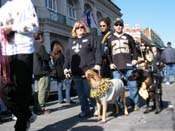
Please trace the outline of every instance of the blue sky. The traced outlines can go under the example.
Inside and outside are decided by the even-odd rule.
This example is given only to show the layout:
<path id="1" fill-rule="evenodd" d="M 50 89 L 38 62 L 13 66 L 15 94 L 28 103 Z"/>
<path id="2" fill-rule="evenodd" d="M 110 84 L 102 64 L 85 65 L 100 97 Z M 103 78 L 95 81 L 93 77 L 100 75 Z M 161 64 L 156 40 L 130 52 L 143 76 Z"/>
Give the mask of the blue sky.
<path id="1" fill-rule="evenodd" d="M 118 7 L 120 8 L 123 15 L 123 17 L 122 17 L 125 22 L 129 24 L 130 27 L 134 27 L 136 23 L 137 24 L 140 24 L 142 29 L 147 28 L 145 27 L 150 27 L 160 36 L 163 41 L 165 45 L 169 40 L 172 44 L 174 48 L 175 46 L 175 13 L 174 15 L 175 9 L 175 0 L 113 0 Z"/>

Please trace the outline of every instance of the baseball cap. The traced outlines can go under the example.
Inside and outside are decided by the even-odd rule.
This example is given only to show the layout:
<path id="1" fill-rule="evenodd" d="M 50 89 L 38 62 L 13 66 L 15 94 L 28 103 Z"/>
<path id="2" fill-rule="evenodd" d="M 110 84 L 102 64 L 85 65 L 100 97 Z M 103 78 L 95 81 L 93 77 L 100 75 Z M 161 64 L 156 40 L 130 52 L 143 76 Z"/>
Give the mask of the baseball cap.
<path id="1" fill-rule="evenodd" d="M 171 42 L 168 42 L 167 45 L 171 45 Z"/>
<path id="2" fill-rule="evenodd" d="M 124 23 L 124 22 L 122 18 L 116 18 L 114 22 L 114 25 L 121 24 L 123 27 Z"/>

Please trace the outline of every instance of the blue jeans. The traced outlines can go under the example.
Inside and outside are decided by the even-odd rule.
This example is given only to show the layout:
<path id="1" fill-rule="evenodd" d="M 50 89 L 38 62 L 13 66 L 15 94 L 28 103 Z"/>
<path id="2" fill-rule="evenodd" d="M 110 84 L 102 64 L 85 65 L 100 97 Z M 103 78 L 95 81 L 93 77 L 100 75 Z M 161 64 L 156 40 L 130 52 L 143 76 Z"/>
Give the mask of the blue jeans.
<path id="1" fill-rule="evenodd" d="M 175 81 L 175 64 L 166 64 L 166 81 L 170 82 L 168 81 L 170 81 L 170 76 L 173 75 Z"/>
<path id="2" fill-rule="evenodd" d="M 7 108 L 2 99 L 0 97 L 0 112 L 4 112 L 7 111 Z"/>
<path id="3" fill-rule="evenodd" d="M 130 94 L 130 98 L 134 103 L 135 105 L 139 105 L 139 97 L 138 93 L 137 82 L 135 81 L 131 81 L 127 80 L 127 84 Z M 117 71 L 114 71 L 112 72 L 114 80 L 116 78 L 117 79 L 121 79 L 122 78 L 121 74 Z M 126 78 L 126 79 L 131 75 L 132 71 L 133 70 L 127 70 L 127 71 L 123 73 Z"/>
<path id="4" fill-rule="evenodd" d="M 71 81 L 70 79 L 63 79 L 65 80 L 58 81 L 58 100 L 60 103 L 63 102 L 63 87 L 65 87 L 66 93 L 65 91 L 66 98 L 66 102 L 70 102 L 70 95 Z"/>
<path id="5" fill-rule="evenodd" d="M 58 89 L 58 101 L 61 103 L 63 100 L 62 90 L 63 88 L 63 80 L 59 81 L 58 81 L 57 85 Z"/>
<path id="6" fill-rule="evenodd" d="M 82 78 L 79 76 L 73 76 L 74 83 L 76 91 L 77 91 L 78 97 L 80 102 L 81 110 L 83 113 L 88 114 L 90 113 L 90 103 L 95 109 L 96 103 L 95 99 L 90 97 L 90 88 L 87 80 Z"/>
<path id="7" fill-rule="evenodd" d="M 69 102 L 71 101 L 70 95 L 70 91 L 72 79 L 64 79 L 64 86 L 66 89 L 66 101 Z"/>

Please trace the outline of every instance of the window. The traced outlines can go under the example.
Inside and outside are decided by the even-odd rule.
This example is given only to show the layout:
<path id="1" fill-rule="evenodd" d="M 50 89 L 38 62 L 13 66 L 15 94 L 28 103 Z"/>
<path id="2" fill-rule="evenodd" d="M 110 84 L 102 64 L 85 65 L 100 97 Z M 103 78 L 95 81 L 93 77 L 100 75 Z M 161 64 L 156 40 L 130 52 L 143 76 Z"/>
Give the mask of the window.
<path id="1" fill-rule="evenodd" d="M 71 1 L 73 0 L 67 0 L 67 13 L 68 17 L 74 20 L 76 19 L 76 13 L 73 2 Z"/>
<path id="2" fill-rule="evenodd" d="M 52 10 L 57 11 L 57 4 L 56 0 L 45 0 L 45 3 L 47 8 Z"/>
<path id="3" fill-rule="evenodd" d="M 103 17 L 101 13 L 99 12 L 97 12 L 97 17 L 98 21 Z"/>

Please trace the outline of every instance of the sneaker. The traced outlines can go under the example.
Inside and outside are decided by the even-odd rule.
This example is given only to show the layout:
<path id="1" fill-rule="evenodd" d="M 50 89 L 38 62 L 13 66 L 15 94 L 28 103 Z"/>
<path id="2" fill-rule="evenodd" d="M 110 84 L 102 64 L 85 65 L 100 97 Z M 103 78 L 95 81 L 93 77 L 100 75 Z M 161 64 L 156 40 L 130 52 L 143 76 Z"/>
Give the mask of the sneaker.
<path id="1" fill-rule="evenodd" d="M 72 100 L 71 100 L 68 102 L 67 103 L 71 104 L 75 104 L 76 102 Z"/>
<path id="2" fill-rule="evenodd" d="M 66 103 L 64 100 L 58 103 L 62 104 Z"/>
<path id="3" fill-rule="evenodd" d="M 83 112 L 81 112 L 78 116 L 80 117 L 78 118 L 83 118 L 87 117 L 87 114 Z"/>
<path id="4" fill-rule="evenodd" d="M 138 105 L 135 105 L 134 107 L 134 111 L 138 111 L 140 109 Z"/>
<path id="5" fill-rule="evenodd" d="M 13 113 L 12 115 L 12 120 L 16 121 L 17 119 L 17 118 Z"/>
<path id="6" fill-rule="evenodd" d="M 43 114 L 50 114 L 52 112 L 48 109 L 44 109 L 43 111 L 42 109 Z"/>
<path id="7" fill-rule="evenodd" d="M 43 108 L 38 111 L 33 112 L 38 115 L 50 114 L 52 112 L 50 110 Z"/>
<path id="8" fill-rule="evenodd" d="M 27 126 L 26 131 L 28 131 L 30 127 L 31 123 L 34 123 L 32 122 L 36 121 L 37 117 L 37 115 L 32 112 L 32 115 L 29 119 L 27 123 Z"/>

